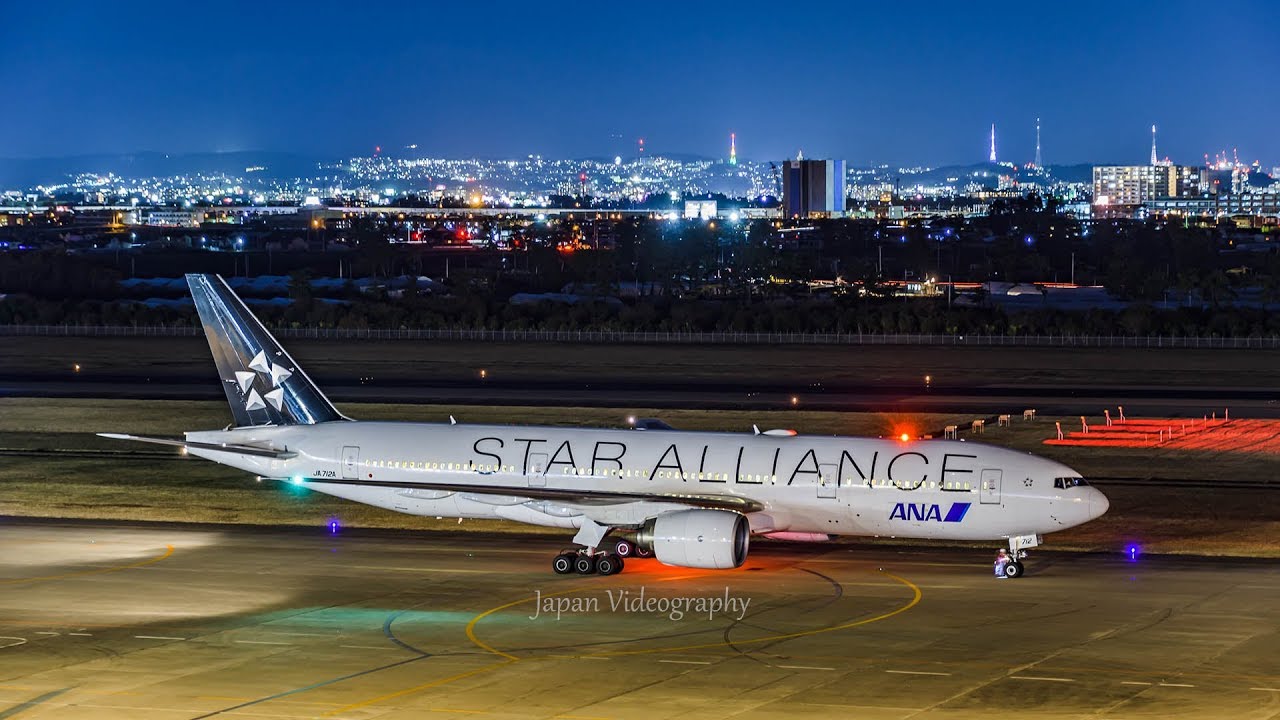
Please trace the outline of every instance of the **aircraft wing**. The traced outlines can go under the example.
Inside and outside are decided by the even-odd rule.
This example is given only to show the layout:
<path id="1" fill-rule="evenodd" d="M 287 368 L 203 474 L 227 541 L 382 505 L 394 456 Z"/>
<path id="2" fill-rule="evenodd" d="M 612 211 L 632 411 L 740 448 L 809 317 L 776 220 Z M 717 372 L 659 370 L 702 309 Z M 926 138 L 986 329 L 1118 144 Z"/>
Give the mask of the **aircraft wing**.
<path id="1" fill-rule="evenodd" d="M 183 440 L 150 437 L 116 433 L 97 433 L 98 436 L 112 439 L 136 441 L 177 447 L 185 449 L 195 449 L 206 451 L 222 452 L 263 457 L 284 460 L 296 457 L 297 453 L 259 446 L 219 443 L 206 443 Z"/>
<path id="2" fill-rule="evenodd" d="M 602 505 L 644 501 L 677 503 L 702 508 L 729 510 L 744 513 L 756 512 L 764 508 L 761 503 L 746 497 L 725 494 L 675 493 L 653 493 L 604 490 L 600 489 L 511 486 L 463 483 L 402 482 L 324 478 L 304 479 L 304 481 L 327 484 L 404 489 L 420 489 L 534 499 L 544 499 L 586 505 Z"/>

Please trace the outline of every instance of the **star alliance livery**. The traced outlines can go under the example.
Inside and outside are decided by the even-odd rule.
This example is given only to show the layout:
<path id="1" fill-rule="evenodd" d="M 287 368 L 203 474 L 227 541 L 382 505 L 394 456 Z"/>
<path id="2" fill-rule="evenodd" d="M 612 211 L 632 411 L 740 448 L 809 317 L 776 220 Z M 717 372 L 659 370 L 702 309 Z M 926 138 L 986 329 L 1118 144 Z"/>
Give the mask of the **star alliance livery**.
<path id="1" fill-rule="evenodd" d="M 625 430 L 526 426 L 354 421 L 340 413 L 218 275 L 186 276 L 235 422 L 223 430 L 185 432 L 185 440 L 102 433 L 108 437 L 179 446 L 190 454 L 261 476 L 398 512 L 425 516 L 496 519 L 574 530 L 576 550 L 563 551 L 552 559 L 555 572 L 608 575 L 621 571 L 624 556 L 651 554 L 664 564 L 697 568 L 735 568 L 744 564 L 751 534 L 796 541 L 825 541 L 840 535 L 1007 542 L 1014 558 L 1005 569 L 1010 578 L 1022 576 L 1025 549 L 1039 545 L 1042 534 L 1069 528 L 1103 515 L 1109 500 L 1070 467 L 1034 455 L 972 442 L 800 436 L 790 431 L 739 433 L 677 431 L 655 420 Z"/>

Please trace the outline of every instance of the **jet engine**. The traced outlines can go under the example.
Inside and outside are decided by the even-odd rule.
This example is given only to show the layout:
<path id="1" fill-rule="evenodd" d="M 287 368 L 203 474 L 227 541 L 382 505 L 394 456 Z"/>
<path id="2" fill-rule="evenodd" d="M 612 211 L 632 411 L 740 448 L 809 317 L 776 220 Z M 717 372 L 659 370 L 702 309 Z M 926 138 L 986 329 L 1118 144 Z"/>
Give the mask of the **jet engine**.
<path id="1" fill-rule="evenodd" d="M 639 546 L 650 548 L 655 556 L 663 564 L 686 567 L 710 569 L 723 569 L 739 567 L 746 560 L 750 532 L 748 520 L 741 514 L 720 510 L 692 509 L 662 515 L 648 520 L 636 535 Z"/>

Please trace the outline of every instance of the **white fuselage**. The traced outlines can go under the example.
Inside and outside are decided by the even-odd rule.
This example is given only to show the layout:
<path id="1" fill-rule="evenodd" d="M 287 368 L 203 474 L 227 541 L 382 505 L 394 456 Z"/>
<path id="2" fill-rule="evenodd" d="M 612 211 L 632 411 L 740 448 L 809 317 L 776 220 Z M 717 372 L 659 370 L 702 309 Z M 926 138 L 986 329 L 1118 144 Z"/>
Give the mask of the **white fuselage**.
<path id="1" fill-rule="evenodd" d="M 979 540 L 1054 532 L 1086 522 L 1107 511 L 1106 496 L 1089 486 L 1055 487 L 1055 479 L 1080 477 L 1065 465 L 1026 453 L 971 442 L 934 440 L 902 442 L 884 439 L 670 431 L 372 422 L 332 422 L 313 425 L 269 426 L 187 433 L 188 441 L 271 446 L 297 455 L 285 460 L 192 449 L 190 453 L 266 477 L 293 480 L 321 492 L 409 514 L 446 517 L 497 518 L 553 527 L 578 528 L 586 518 L 609 527 L 636 527 L 649 517 L 689 507 L 683 496 L 733 496 L 747 499 L 757 508 L 747 514 L 753 531 Z M 633 493 L 648 496 L 616 503 L 546 499 L 544 490 Z"/>

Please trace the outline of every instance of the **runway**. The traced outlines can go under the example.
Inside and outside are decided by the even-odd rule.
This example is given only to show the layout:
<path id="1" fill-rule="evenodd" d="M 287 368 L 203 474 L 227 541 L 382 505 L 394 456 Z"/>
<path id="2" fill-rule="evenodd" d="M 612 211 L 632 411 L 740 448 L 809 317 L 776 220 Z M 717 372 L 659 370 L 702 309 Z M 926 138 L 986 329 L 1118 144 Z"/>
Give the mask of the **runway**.
<path id="1" fill-rule="evenodd" d="M 472 533 L 424 534 L 2 519 L 0 530 L 0 718 L 615 718 L 619 719 L 856 717 L 860 718 L 1089 717 L 1273 718 L 1280 714 L 1279 570 L 1274 562 L 1034 553 L 1024 580 L 996 581 L 986 552 L 757 543 L 745 568 L 727 572 L 686 570 L 637 559 L 615 577 L 554 576 L 548 566 L 560 543 L 553 538 Z M 716 599 L 736 601 L 711 617 L 694 607 Z M 690 606 L 682 617 L 672 617 L 673 602 Z M 616 597 L 649 602 L 616 608 Z"/>

